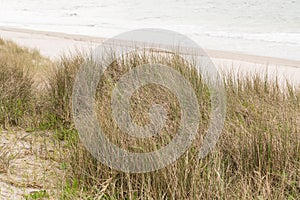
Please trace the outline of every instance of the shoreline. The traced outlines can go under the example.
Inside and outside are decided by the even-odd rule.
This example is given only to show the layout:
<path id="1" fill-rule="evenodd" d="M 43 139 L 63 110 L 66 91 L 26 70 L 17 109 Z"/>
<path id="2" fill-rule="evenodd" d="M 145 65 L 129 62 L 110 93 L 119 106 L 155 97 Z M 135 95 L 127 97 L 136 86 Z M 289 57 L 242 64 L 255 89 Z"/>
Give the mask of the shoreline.
<path id="1" fill-rule="evenodd" d="M 232 72 L 246 74 L 258 74 L 263 77 L 267 74 L 269 79 L 272 80 L 279 78 L 281 84 L 285 85 L 287 80 L 295 86 L 300 86 L 300 60 L 293 60 L 271 57 L 243 54 L 244 53 L 204 49 L 215 65 L 220 71 L 227 72 L 231 71 Z M 78 51 L 84 51 L 94 49 L 103 42 L 105 38 L 80 35 L 76 35 L 64 33 L 43 31 L 24 29 L 5 27 L 0 27 L 0 37 L 4 39 L 11 40 L 19 45 L 39 50 L 40 54 L 56 61 L 62 55 Z M 125 42 L 124 45 L 129 44 Z"/>
<path id="2" fill-rule="evenodd" d="M 294 60 L 282 58 L 264 56 L 256 55 L 246 54 L 239 52 L 225 51 L 210 49 L 203 49 L 210 57 L 220 59 L 233 60 L 242 61 L 259 64 L 264 64 L 279 65 L 293 67 L 300 68 L 300 60 Z M 0 27 L 0 36 L 9 34 L 17 33 L 29 36 L 34 36 L 34 35 L 47 38 L 48 37 L 53 38 L 57 38 L 63 40 L 67 40 L 74 41 L 74 45 L 79 42 L 87 42 L 93 44 L 101 44 L 106 38 L 83 35 L 77 34 L 71 34 L 59 32 L 43 31 L 37 30 L 25 29 L 5 27 Z"/>

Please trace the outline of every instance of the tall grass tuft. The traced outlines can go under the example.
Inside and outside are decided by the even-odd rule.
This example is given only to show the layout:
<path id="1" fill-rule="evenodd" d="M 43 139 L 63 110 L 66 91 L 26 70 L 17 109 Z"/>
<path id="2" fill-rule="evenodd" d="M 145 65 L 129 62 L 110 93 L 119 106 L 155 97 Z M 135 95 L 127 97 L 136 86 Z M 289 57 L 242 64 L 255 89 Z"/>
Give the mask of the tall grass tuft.
<path id="1" fill-rule="evenodd" d="M 43 99 L 45 91 L 45 87 L 47 84 L 46 78 L 49 74 L 49 70 L 52 66 L 52 62 L 48 59 L 40 55 L 40 54 L 37 50 L 21 47 L 10 41 L 0 39 L 0 124 L 6 128 L 9 126 L 19 126 L 25 128 L 34 128 L 40 124 L 42 120 L 42 113 L 44 109 L 45 100 Z"/>
<path id="2" fill-rule="evenodd" d="M 229 74 L 224 76 L 227 98 L 227 115 L 225 125 L 221 137 L 215 150 L 206 158 L 199 160 L 197 154 L 210 118 L 209 92 L 201 77 L 196 73 L 194 68 L 175 55 L 161 55 L 153 53 L 138 55 L 132 54 L 125 58 L 117 59 L 104 74 L 98 86 L 98 92 L 96 96 L 98 119 L 102 129 L 111 142 L 126 150 L 133 152 L 139 152 L 152 151 L 165 145 L 170 141 L 176 132 L 180 116 L 177 99 L 162 87 L 150 85 L 141 89 L 131 97 L 131 118 L 138 124 L 146 124 L 149 105 L 163 102 L 168 114 L 169 121 L 166 128 L 157 136 L 145 141 L 126 136 L 124 132 L 120 131 L 115 123 L 111 118 L 111 92 L 119 78 L 131 68 L 142 64 L 159 62 L 170 66 L 179 71 L 190 81 L 196 92 L 199 102 L 201 119 L 199 123 L 199 133 L 191 148 L 177 161 L 163 169 L 154 172 L 143 174 L 134 174 L 119 172 L 105 166 L 92 157 L 80 141 L 76 131 L 71 131 L 67 140 L 66 162 L 69 163 L 69 177 L 67 187 L 71 187 L 72 183 L 81 188 L 72 193 L 65 194 L 66 198 L 132 199 L 272 199 L 297 199 L 300 195 L 300 129 L 298 120 L 300 111 L 299 90 L 292 87 L 288 84 L 286 88 L 281 88 L 278 83 L 264 80 L 257 75 L 235 77 Z M 79 60 L 75 57 L 69 61 L 71 68 Z M 69 101 L 61 100 L 64 104 Z M 67 90 L 62 90 L 68 94 Z"/>
<path id="3" fill-rule="evenodd" d="M 30 102 L 33 94 L 33 83 L 34 83 L 32 74 L 29 72 L 33 65 L 33 60 L 37 55 L 27 49 L 19 47 L 11 42 L 0 39 L 0 124 L 3 124 L 4 127 L 8 127 L 10 125 L 16 126 L 17 125 L 21 125 L 24 121 L 22 123 L 22 117 L 27 114 L 28 115 Z"/>
<path id="4" fill-rule="evenodd" d="M 83 63 L 84 59 L 83 55 L 79 54 L 73 57 L 64 55 L 56 63 L 48 79 L 48 89 L 47 93 L 48 93 L 47 97 L 48 104 L 47 111 L 48 115 L 52 117 L 54 122 L 52 127 L 56 128 L 62 125 L 64 127 L 69 127 L 73 124 L 71 110 L 72 103 L 71 99 L 72 95 L 74 80 L 77 72 L 82 63 Z"/>

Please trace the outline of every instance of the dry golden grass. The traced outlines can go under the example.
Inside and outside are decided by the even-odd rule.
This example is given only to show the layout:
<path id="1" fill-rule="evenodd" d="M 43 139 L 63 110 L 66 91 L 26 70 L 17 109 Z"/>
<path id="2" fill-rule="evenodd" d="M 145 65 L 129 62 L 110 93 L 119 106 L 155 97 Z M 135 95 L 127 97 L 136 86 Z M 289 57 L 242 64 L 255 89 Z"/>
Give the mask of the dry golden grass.
<path id="1" fill-rule="evenodd" d="M 28 106 L 32 93 L 32 89 L 33 81 L 32 74 L 29 74 L 29 70 L 33 63 L 36 56 L 35 53 L 30 52 L 26 49 L 21 48 L 11 42 L 7 41 L 0 40 L 0 105 L 1 103 L 0 112 L 0 120 L 1 124 L 5 127 L 10 124 L 15 125 L 19 125 L 22 117 L 24 113 L 28 111 Z"/>
<path id="2" fill-rule="evenodd" d="M 22 47 L 20 47 L 12 42 L 0 39 L 0 114 L 0 123 L 5 130 L 11 126 L 18 126 L 28 128 L 36 126 L 40 123 L 41 119 L 38 115 L 41 114 L 42 106 L 43 105 L 42 98 L 44 98 L 44 91 L 47 84 L 46 76 L 49 76 L 49 72 L 52 67 L 52 62 L 49 60 L 41 56 L 37 50 L 33 50 Z"/>
<path id="3" fill-rule="evenodd" d="M 278 84 L 266 81 L 255 75 L 237 78 L 226 74 L 225 79 L 227 98 L 227 115 L 224 130 L 216 148 L 209 156 L 202 160 L 198 160 L 197 151 L 201 145 L 201 134 L 206 130 L 210 112 L 209 94 L 205 85 L 192 69 L 188 68 L 179 57 L 172 55 L 166 56 L 152 55 L 146 57 L 134 55 L 125 62 L 121 60 L 114 62 L 103 76 L 98 86 L 98 118 L 104 132 L 114 144 L 133 152 L 139 152 L 150 151 L 162 146 L 171 139 L 178 124 L 175 119 L 180 117 L 174 108 L 178 106 L 174 97 L 164 89 L 153 85 L 142 88 L 134 94 L 131 100 L 132 109 L 131 116 L 136 123 L 147 124 L 147 114 L 149 106 L 153 103 L 164 103 L 170 120 L 160 137 L 145 141 L 126 136 L 117 126 L 111 118 L 110 98 L 112 89 L 119 78 L 129 70 L 132 66 L 159 61 L 178 70 L 190 81 L 197 92 L 201 113 L 201 118 L 198 138 L 190 149 L 175 163 L 159 171 L 143 174 L 129 174 L 116 171 L 104 166 L 92 157 L 86 150 L 78 138 L 77 133 L 73 131 L 68 132 L 69 136 L 66 137 L 69 142 L 66 162 L 70 164 L 70 178 L 85 189 L 75 194 L 67 194 L 66 197 L 73 198 L 83 198 L 90 194 L 92 198 L 113 199 L 251 199 L 296 199 L 300 194 L 300 131 L 297 119 L 300 112 L 300 92 L 289 85 L 283 89 Z M 53 85 L 63 85 L 66 96 L 71 97 L 70 89 L 73 84 L 74 72 L 80 67 L 79 57 L 69 60 L 70 65 L 63 65 L 68 68 L 56 72 L 60 77 L 67 76 Z M 63 71 L 72 71 L 72 73 L 60 73 Z M 62 107 L 69 109 L 71 105 Z"/>
<path id="4" fill-rule="evenodd" d="M 142 64 L 160 62 L 172 67 L 177 70 L 190 81 L 196 92 L 200 108 L 199 133 L 191 148 L 177 161 L 163 169 L 154 172 L 142 174 L 133 174 L 116 171 L 105 166 L 91 156 L 80 141 L 72 120 L 71 106 L 72 89 L 76 73 L 84 60 L 84 55 L 65 56 L 57 62 L 47 81 L 48 86 L 43 93 L 43 98 L 37 98 L 36 104 L 40 112 L 34 112 L 33 121 L 37 119 L 45 119 L 37 128 L 55 128 L 58 135 L 64 145 L 63 158 L 67 174 L 61 195 L 61 199 L 297 199 L 300 195 L 300 128 L 299 124 L 300 102 L 300 91 L 290 86 L 282 88 L 276 83 L 269 82 L 255 75 L 243 77 L 233 77 L 229 74 L 224 76 L 224 82 L 226 86 L 227 104 L 227 113 L 225 125 L 220 139 L 214 151 L 204 159 L 198 160 L 198 150 L 201 145 L 203 135 L 209 121 L 210 105 L 209 99 L 210 95 L 205 84 L 193 68 L 182 61 L 180 57 L 173 55 L 144 54 L 142 55 L 131 55 L 125 60 L 116 60 L 104 74 L 98 86 L 98 92 L 96 96 L 99 121 L 104 132 L 112 142 L 129 151 L 138 152 L 152 151 L 168 143 L 178 128 L 178 124 L 180 117 L 177 99 L 165 88 L 154 85 L 145 86 L 135 93 L 131 99 L 131 116 L 136 123 L 143 125 L 149 121 L 148 108 L 154 103 L 163 103 L 168 113 L 167 125 L 158 136 L 147 140 L 135 139 L 120 131 L 111 117 L 110 99 L 112 89 L 121 76 L 131 68 Z"/>

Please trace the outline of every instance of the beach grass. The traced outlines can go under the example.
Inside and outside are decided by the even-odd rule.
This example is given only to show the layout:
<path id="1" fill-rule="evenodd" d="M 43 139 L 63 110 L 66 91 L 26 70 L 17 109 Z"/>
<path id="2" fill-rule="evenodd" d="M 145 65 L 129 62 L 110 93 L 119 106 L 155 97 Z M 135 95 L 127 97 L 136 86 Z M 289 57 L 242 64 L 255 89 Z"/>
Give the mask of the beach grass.
<path id="1" fill-rule="evenodd" d="M 191 64 L 184 62 L 179 56 L 172 54 L 163 55 L 153 52 L 149 54 L 130 54 L 125 57 L 116 59 L 104 73 L 98 85 L 95 99 L 99 124 L 110 141 L 122 148 L 132 152 L 147 152 L 155 150 L 167 144 L 175 135 L 179 127 L 181 117 L 179 103 L 175 96 L 165 88 L 155 85 L 151 85 L 142 88 L 133 94 L 130 103 L 131 107 L 130 114 L 134 122 L 140 125 L 146 125 L 149 121 L 148 109 L 153 104 L 163 104 L 167 112 L 168 119 L 165 127 L 159 135 L 147 140 L 136 139 L 128 136 L 118 128 L 111 116 L 112 111 L 110 102 L 112 91 L 117 81 L 132 68 L 140 65 L 159 62 L 169 66 L 180 72 L 191 84 L 195 91 L 199 103 L 201 119 L 197 136 L 189 150 L 174 163 L 162 169 L 153 172 L 137 174 L 120 172 L 112 169 L 100 163 L 88 152 L 81 141 L 73 123 L 72 112 L 72 92 L 75 76 L 85 59 L 85 54 L 62 56 L 60 60 L 51 62 L 41 57 L 37 52 L 19 47 L 10 42 L 0 40 L 0 64 L 2 68 L 0 72 L 1 93 L 0 98 L 0 123 L 3 129 L 16 126 L 25 129 L 53 132 L 53 139 L 64 147 L 59 149 L 62 155 L 60 162 L 65 172 L 59 187 L 59 199 L 66 199 L 297 199 L 300 195 L 300 90 L 287 82 L 286 87 L 281 87 L 278 82 L 272 82 L 257 75 L 235 76 L 231 74 L 224 74 L 224 81 L 227 99 L 227 114 L 223 131 L 215 149 L 206 158 L 198 159 L 198 151 L 201 146 L 210 118 L 211 105 L 209 91 L 202 78 Z M 51 70 L 41 72 L 35 67 L 37 58 L 43 69 L 51 67 Z M 47 73 L 46 79 L 36 79 L 34 73 Z M 8 51 L 11 45 L 13 50 Z"/>

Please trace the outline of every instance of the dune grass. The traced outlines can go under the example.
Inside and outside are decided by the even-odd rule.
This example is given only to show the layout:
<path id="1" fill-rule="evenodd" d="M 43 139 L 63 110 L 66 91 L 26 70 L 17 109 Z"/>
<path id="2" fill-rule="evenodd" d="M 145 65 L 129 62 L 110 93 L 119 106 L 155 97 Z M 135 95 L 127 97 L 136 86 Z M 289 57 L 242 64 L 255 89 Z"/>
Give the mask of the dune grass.
<path id="1" fill-rule="evenodd" d="M 113 143 L 129 151 L 136 152 L 152 151 L 165 145 L 170 141 L 178 129 L 180 118 L 179 106 L 175 96 L 162 87 L 151 85 L 140 89 L 131 97 L 131 118 L 138 124 L 143 125 L 149 123 L 148 108 L 154 103 L 163 103 L 168 115 L 166 126 L 157 136 L 147 140 L 136 139 L 129 137 L 119 129 L 111 117 L 110 101 L 112 89 L 121 76 L 133 67 L 143 64 L 160 62 L 176 69 L 190 82 L 195 90 L 199 102 L 201 119 L 199 123 L 199 133 L 191 148 L 177 161 L 163 169 L 153 172 L 142 174 L 134 174 L 119 172 L 105 166 L 91 156 L 79 139 L 78 134 L 74 126 L 71 111 L 72 91 L 75 75 L 84 60 L 84 55 L 63 56 L 60 61 L 51 64 L 52 70 L 47 80 L 42 80 L 47 87 L 37 90 L 34 78 L 28 72 L 24 74 L 24 68 L 16 63 L 19 58 L 19 53 L 5 53 L 5 59 L 1 59 L 1 63 L 7 63 L 0 73 L 7 81 L 0 83 L 2 94 L 10 94 L 0 97 L 1 114 L 0 123 L 5 127 L 23 124 L 24 129 L 28 127 L 27 123 L 21 121 L 31 120 L 30 126 L 39 129 L 49 129 L 53 131 L 54 138 L 58 139 L 64 146 L 62 162 L 66 171 L 66 175 L 61 192 L 61 199 L 297 199 L 300 195 L 300 91 L 289 85 L 283 89 L 275 82 L 270 82 L 257 75 L 234 77 L 230 74 L 225 75 L 224 82 L 226 86 L 227 104 L 227 113 L 225 125 L 221 137 L 212 153 L 203 159 L 198 160 L 198 151 L 210 118 L 210 106 L 208 89 L 193 67 L 184 62 L 180 57 L 175 55 L 145 54 L 131 54 L 124 58 L 117 59 L 104 74 L 98 85 L 96 98 L 98 119 L 104 132 Z M 19 80 L 20 87 L 15 84 L 6 84 L 12 78 L 11 74 L 18 69 L 21 75 L 14 75 L 12 80 Z M 16 96 L 22 99 L 20 107 L 6 106 L 5 101 L 14 106 Z M 28 62 L 32 61 L 35 51 L 28 54 Z M 5 46 L 12 43 L 1 40 L 0 45 Z M 21 115 L 15 115 L 15 110 L 22 110 Z M 31 118 L 24 114 L 32 111 Z M 12 89 L 20 92 L 11 94 Z M 10 95 L 9 101 L 5 98 Z"/>
<path id="2" fill-rule="evenodd" d="M 33 94 L 33 74 L 29 74 L 29 70 L 32 70 L 35 65 L 36 61 L 41 58 L 38 52 L 19 47 L 13 43 L 9 41 L 5 41 L 0 38 L 0 106 L 0 123 L 5 127 L 10 124 L 15 126 L 21 124 L 22 118 L 28 112 L 30 112 L 29 105 L 30 100 Z"/>

